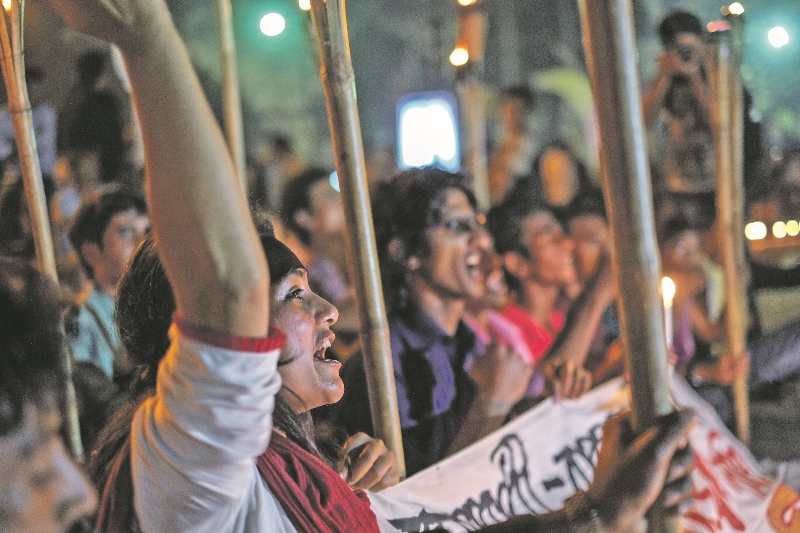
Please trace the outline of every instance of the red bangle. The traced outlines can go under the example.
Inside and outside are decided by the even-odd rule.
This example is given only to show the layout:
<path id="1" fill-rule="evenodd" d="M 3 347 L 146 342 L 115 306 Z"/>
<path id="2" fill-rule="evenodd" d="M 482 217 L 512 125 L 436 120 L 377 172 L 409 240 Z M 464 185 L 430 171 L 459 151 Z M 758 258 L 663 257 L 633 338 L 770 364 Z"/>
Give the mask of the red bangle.
<path id="1" fill-rule="evenodd" d="M 235 351 L 257 353 L 263 353 L 282 348 L 286 339 L 285 334 L 278 328 L 270 327 L 267 337 L 246 337 L 236 336 L 187 323 L 174 316 L 173 321 L 178 330 L 183 337 L 219 348 Z"/>

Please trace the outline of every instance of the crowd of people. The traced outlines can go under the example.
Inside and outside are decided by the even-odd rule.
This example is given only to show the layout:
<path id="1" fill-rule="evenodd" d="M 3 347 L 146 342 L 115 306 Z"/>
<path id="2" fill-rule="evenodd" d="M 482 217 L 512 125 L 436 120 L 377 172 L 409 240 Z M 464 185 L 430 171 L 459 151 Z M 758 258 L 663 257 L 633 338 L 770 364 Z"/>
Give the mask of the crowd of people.
<path id="1" fill-rule="evenodd" d="M 273 182 L 253 210 L 241 194 L 228 150 L 163 0 L 125 0 L 121 11 L 100 0 L 49 2 L 74 28 L 117 45 L 122 55 L 136 108 L 146 162 L 145 195 L 117 185 L 86 194 L 64 225 L 64 250 L 73 250 L 84 275 L 66 312 L 52 284 L 20 260 L 0 263 L 0 464 L 9 479 L 0 494 L 0 530 L 15 531 L 394 531 L 393 525 L 370 508 L 370 494 L 399 483 L 400 463 L 372 431 L 364 355 L 359 346 L 355 288 L 346 257 L 344 213 L 335 173 L 323 168 L 294 169 L 277 192 Z M 373 208 L 407 474 L 412 476 L 487 435 L 548 396 L 567 401 L 624 372 L 616 286 L 608 254 L 610 235 L 600 188 L 566 143 L 548 143 L 536 154 L 525 124 L 535 107 L 531 91 L 513 87 L 504 93 L 503 119 L 509 128 L 492 161 L 492 208 L 481 214 L 468 176 L 431 167 L 409 170 L 374 181 Z M 675 367 L 731 421 L 727 384 L 750 372 L 749 357 L 722 351 L 725 309 L 713 238 L 713 167 L 686 154 L 707 156 L 709 130 L 707 82 L 700 51 L 703 29 L 692 15 L 677 13 L 663 21 L 661 71 L 644 98 L 645 116 L 666 149 L 658 151 L 662 171 L 654 178 L 663 268 L 677 285 L 672 359 Z M 634 439 L 626 413 L 607 421 L 593 482 L 557 512 L 516 517 L 485 531 L 633 531 L 655 503 L 675 514 L 688 503 L 692 413 L 677 410 Z M 757 389 L 799 372 L 795 327 L 764 337 L 753 323 L 751 388 Z M 59 434 L 59 352 L 69 346 L 84 444 L 91 452 L 84 471 L 69 458 Z M 101 176 L 118 175 L 121 159 L 97 156 Z M 85 83 L 89 83 L 97 65 L 87 60 Z M 56 201 L 66 203 L 65 190 L 57 188 Z"/>

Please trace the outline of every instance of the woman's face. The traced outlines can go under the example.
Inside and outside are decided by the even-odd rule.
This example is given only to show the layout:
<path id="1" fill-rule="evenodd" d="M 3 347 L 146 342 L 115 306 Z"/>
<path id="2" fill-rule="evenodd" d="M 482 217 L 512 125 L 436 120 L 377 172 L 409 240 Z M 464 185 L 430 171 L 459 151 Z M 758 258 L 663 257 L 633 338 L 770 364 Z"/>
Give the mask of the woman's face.
<path id="1" fill-rule="evenodd" d="M 310 290 L 305 269 L 295 269 L 271 286 L 271 325 L 280 328 L 286 335 L 286 341 L 281 351 L 278 366 L 284 388 L 289 389 L 303 401 L 302 409 L 310 409 L 340 401 L 345 388 L 339 374 L 341 363 L 324 357 L 335 337 L 330 328 L 338 318 L 338 311 L 334 306 Z"/>

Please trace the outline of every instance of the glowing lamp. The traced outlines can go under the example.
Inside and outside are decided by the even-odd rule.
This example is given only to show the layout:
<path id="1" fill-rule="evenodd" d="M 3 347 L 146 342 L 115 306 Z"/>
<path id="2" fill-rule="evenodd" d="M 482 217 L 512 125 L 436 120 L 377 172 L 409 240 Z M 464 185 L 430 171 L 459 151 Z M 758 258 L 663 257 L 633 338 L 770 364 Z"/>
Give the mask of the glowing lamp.
<path id="1" fill-rule="evenodd" d="M 277 13 L 268 13 L 260 20 L 260 29 L 263 34 L 269 37 L 273 37 L 279 35 L 285 30 L 286 22 L 283 16 Z"/>
<path id="2" fill-rule="evenodd" d="M 737 15 L 742 15 L 744 12 L 744 8 L 742 4 L 738 2 L 734 2 L 728 6 L 728 10 L 730 14 Z"/>
<path id="3" fill-rule="evenodd" d="M 460 154 L 457 121 L 457 108 L 455 99 L 452 94 L 441 91 L 411 94 L 401 99 L 398 105 L 397 121 L 398 127 L 398 166 L 403 169 L 434 165 L 453 172 L 458 171 L 460 167 Z"/>
<path id="4" fill-rule="evenodd" d="M 764 239 L 767 235 L 767 227 L 763 222 L 757 221 L 749 223 L 745 226 L 745 235 L 748 240 L 759 240 Z"/>
<path id="5" fill-rule="evenodd" d="M 776 48 L 780 48 L 788 44 L 789 40 L 789 35 L 786 29 L 781 26 L 776 26 L 769 30 L 768 35 L 768 39 L 771 45 Z"/>

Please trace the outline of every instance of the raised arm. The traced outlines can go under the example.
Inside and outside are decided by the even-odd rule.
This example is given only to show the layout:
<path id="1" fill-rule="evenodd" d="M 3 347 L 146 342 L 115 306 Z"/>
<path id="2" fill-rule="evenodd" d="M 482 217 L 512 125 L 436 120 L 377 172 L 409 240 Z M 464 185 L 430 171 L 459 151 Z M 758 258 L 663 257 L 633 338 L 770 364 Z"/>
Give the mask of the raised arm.
<path id="1" fill-rule="evenodd" d="M 194 325 L 237 336 L 262 337 L 267 333 L 269 280 L 265 260 L 221 132 L 206 101 L 185 49 L 163 0 L 49 0 L 68 23 L 78 30 L 111 42 L 119 47 L 125 60 L 143 133 L 146 161 L 148 202 L 153 229 L 176 299 L 179 314 L 183 320 Z"/>

